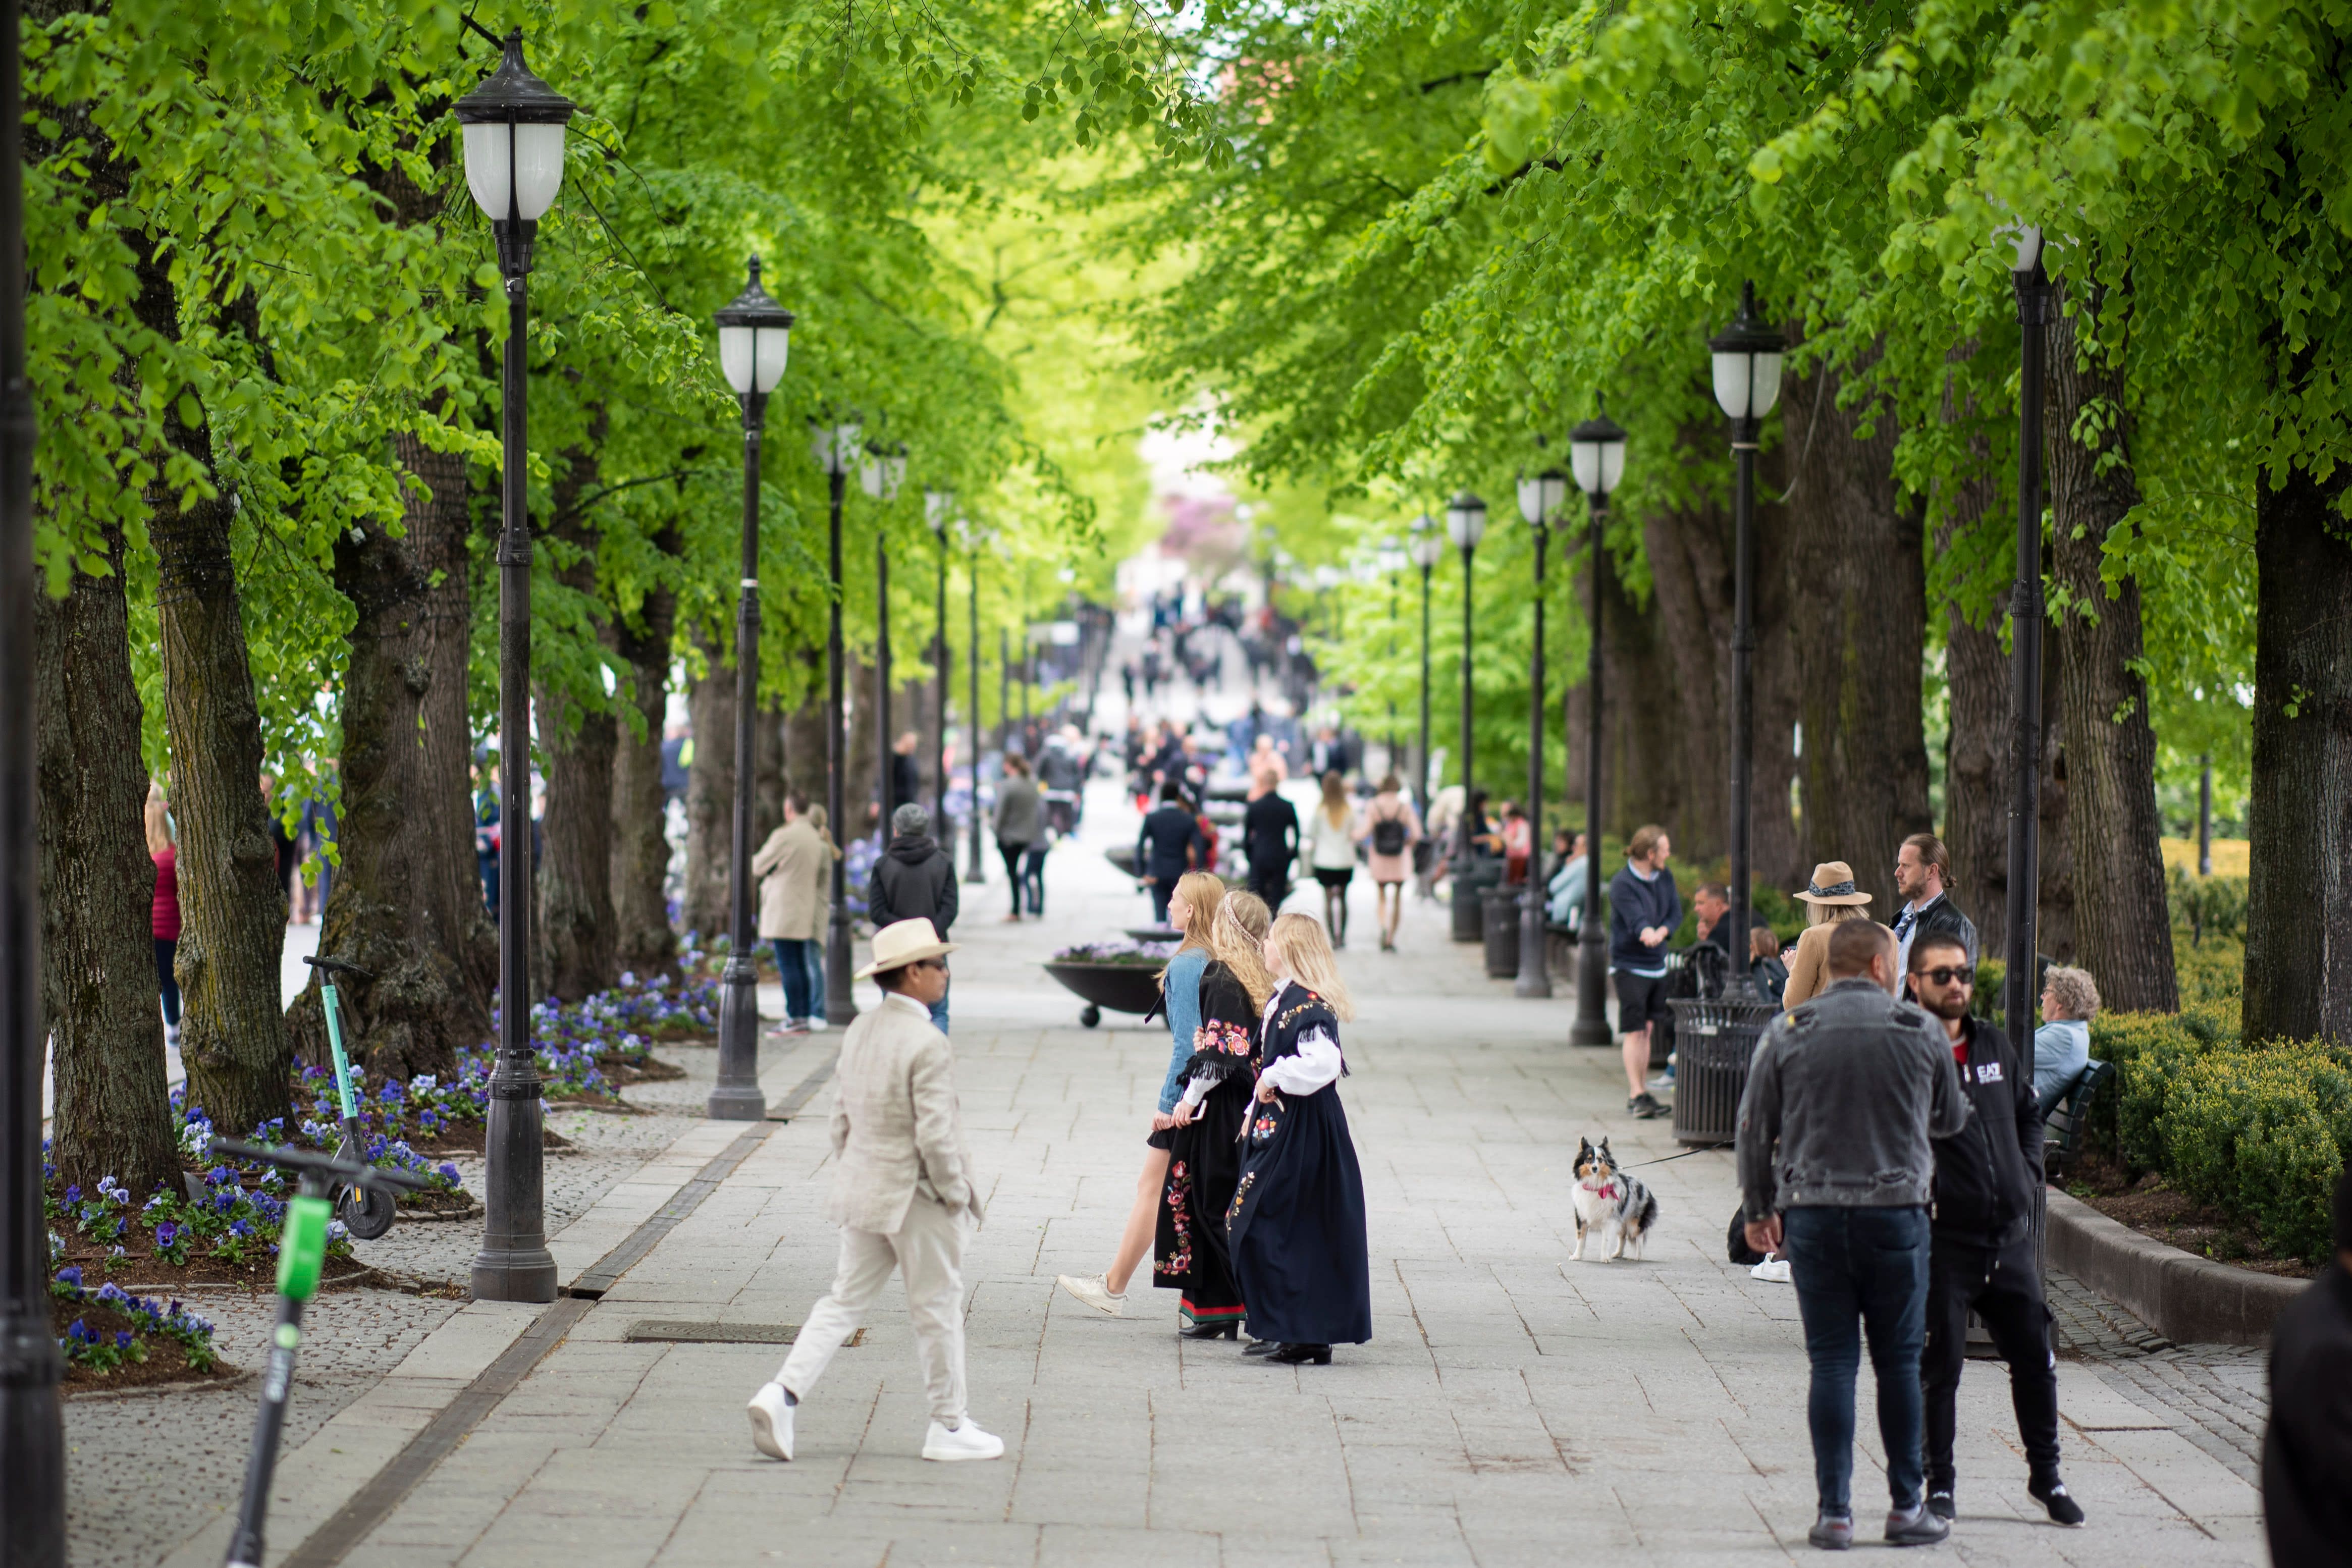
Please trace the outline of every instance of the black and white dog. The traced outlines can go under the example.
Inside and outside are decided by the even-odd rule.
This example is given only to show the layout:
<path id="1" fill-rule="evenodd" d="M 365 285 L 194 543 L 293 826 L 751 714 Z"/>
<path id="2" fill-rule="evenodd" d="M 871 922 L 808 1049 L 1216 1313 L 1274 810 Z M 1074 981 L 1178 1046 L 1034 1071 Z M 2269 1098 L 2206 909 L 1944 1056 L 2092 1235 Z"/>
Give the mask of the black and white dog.
<path id="1" fill-rule="evenodd" d="M 1614 1245 L 1606 1257 L 1612 1261 L 1622 1256 L 1630 1243 L 1637 1260 L 1659 1211 L 1656 1198 L 1643 1182 L 1621 1170 L 1604 1137 L 1597 1147 L 1581 1138 L 1573 1170 L 1577 1179 L 1572 1194 L 1578 1239 L 1570 1260 L 1582 1260 L 1588 1231 L 1597 1228 L 1614 1230 Z"/>

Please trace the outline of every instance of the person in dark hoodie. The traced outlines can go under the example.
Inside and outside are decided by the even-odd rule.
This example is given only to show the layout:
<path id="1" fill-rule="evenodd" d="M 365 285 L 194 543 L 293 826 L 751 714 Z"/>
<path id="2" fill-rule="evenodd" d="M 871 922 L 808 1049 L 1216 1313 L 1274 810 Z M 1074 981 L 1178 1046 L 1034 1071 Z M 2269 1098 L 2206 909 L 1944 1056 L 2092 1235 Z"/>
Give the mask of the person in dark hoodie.
<path id="1" fill-rule="evenodd" d="M 959 913 L 959 887 L 951 858 L 941 851 L 929 833 L 929 814 L 921 805 L 911 802 L 898 806 L 890 818 L 892 835 L 887 850 L 875 863 L 866 890 L 867 915 L 877 931 L 898 922 L 917 918 L 929 919 L 942 940 Z M 944 989 L 940 999 L 929 1005 L 933 1024 L 945 1033 L 949 1026 L 949 1001 Z"/>
<path id="2" fill-rule="evenodd" d="M 2059 1524 L 2080 1524 L 2085 1516 L 2060 1479 L 2057 1386 L 2042 1281 L 2031 1233 L 2034 1185 L 2042 1180 L 2043 1124 L 2032 1080 L 2004 1032 L 1969 1013 L 1974 972 L 1964 938 L 1955 931 L 1931 930 L 1910 944 L 1908 981 L 1920 1005 L 1942 1022 L 1972 1113 L 1955 1134 L 1932 1140 L 1935 1161 L 1926 1341 L 1919 1369 L 1925 1395 L 1925 1464 L 1928 1508 L 1946 1521 L 1955 1518 L 1957 1394 L 1965 1359 L 1968 1314 L 1973 1310 L 1985 1323 L 2010 1370 L 2012 1402 L 2030 1469 L 2028 1490 Z"/>

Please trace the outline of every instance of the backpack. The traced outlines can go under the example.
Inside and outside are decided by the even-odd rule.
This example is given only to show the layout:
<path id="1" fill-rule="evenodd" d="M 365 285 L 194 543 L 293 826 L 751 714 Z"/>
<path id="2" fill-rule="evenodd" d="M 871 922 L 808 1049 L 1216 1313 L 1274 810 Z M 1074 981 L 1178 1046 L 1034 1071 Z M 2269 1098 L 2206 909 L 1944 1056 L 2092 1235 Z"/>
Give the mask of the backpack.
<path id="1" fill-rule="evenodd" d="M 1402 854 L 1406 848 L 1407 833 L 1406 825 L 1402 818 L 1391 815 L 1375 818 L 1370 839 L 1373 852 L 1387 856 Z"/>

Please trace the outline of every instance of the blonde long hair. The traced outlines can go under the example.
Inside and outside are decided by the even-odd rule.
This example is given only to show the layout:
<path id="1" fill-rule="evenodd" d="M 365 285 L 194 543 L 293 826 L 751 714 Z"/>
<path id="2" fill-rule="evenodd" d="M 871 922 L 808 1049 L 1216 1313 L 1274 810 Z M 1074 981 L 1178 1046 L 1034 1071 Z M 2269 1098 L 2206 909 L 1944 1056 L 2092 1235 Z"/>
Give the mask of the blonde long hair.
<path id="1" fill-rule="evenodd" d="M 1334 828 L 1346 829 L 1353 814 L 1346 795 L 1343 779 L 1337 770 L 1327 771 L 1321 781 L 1322 799 L 1320 809 L 1327 821 Z"/>
<path id="2" fill-rule="evenodd" d="M 1285 975 L 1320 997 L 1342 1022 L 1353 1019 L 1352 1002 L 1338 971 L 1336 958 L 1322 925 L 1308 915 L 1293 913 L 1283 915 L 1273 923 L 1265 944 L 1267 961 Z"/>
<path id="3" fill-rule="evenodd" d="M 1867 918 L 1866 905 L 1855 904 L 1826 904 L 1808 902 L 1808 926 L 1831 925 L 1847 920 Z"/>
<path id="4" fill-rule="evenodd" d="M 166 799 L 159 784 L 152 781 L 143 810 L 145 839 L 152 856 L 176 847 L 173 825 Z"/>
<path id="5" fill-rule="evenodd" d="M 1181 941 L 1171 957 L 1192 950 L 1212 951 L 1211 931 L 1217 912 L 1227 894 L 1223 880 L 1210 872 L 1192 871 L 1181 875 L 1171 894 L 1171 904 L 1180 904 L 1189 912 Z M 1160 991 L 1165 994 L 1167 966 L 1163 966 L 1158 977 Z"/>
<path id="6" fill-rule="evenodd" d="M 1254 1008 L 1262 1010 L 1274 990 L 1274 979 L 1261 953 L 1261 944 L 1271 922 L 1270 913 L 1263 900 L 1251 893 L 1238 891 L 1228 893 L 1221 902 L 1211 927 L 1209 948 L 1213 960 L 1223 965 L 1245 990 Z"/>

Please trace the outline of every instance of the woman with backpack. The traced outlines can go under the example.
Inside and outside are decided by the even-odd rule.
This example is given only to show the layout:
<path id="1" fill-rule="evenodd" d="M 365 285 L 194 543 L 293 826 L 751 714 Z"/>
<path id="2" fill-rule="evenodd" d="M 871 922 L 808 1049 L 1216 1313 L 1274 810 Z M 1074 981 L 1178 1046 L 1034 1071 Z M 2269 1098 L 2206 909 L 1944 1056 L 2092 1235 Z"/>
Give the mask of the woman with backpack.
<path id="1" fill-rule="evenodd" d="M 1403 798 L 1402 781 L 1392 772 L 1382 779 L 1378 792 L 1364 811 L 1358 840 L 1369 844 L 1368 869 L 1375 884 L 1381 950 L 1393 951 L 1402 907 L 1402 887 L 1409 873 L 1412 849 L 1423 836 L 1412 805 Z"/>

